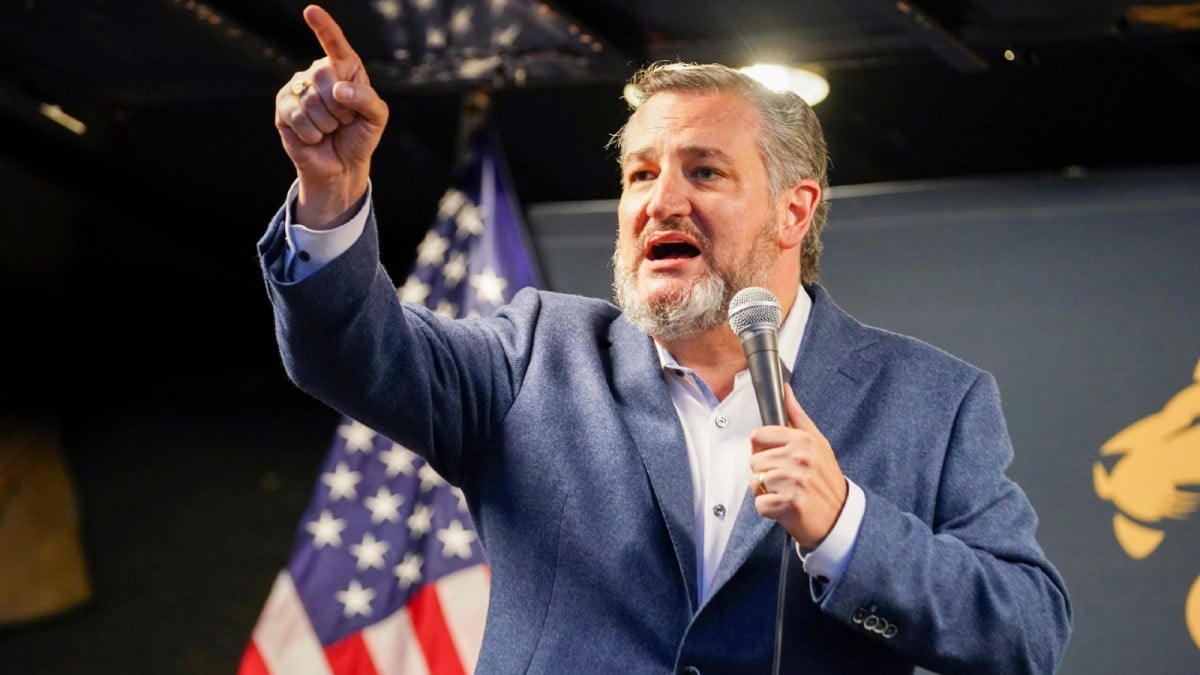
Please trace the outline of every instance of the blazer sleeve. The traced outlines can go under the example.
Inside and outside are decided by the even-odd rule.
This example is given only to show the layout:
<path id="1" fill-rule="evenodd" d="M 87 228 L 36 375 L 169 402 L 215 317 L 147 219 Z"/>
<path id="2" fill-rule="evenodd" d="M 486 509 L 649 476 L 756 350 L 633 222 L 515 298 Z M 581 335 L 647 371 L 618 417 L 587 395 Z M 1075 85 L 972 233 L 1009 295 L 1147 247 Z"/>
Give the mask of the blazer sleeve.
<path id="1" fill-rule="evenodd" d="M 940 474 L 928 477 L 935 502 L 931 524 L 866 487 L 866 509 L 854 551 L 844 575 L 818 598 L 822 610 L 851 628 L 908 655 L 924 668 L 943 673 L 1053 673 L 1062 657 L 1070 632 L 1071 610 L 1065 585 L 1036 542 L 1037 517 L 1023 490 L 1004 475 L 1013 455 L 994 378 L 981 371 L 961 400 L 949 435 Z"/>
<path id="2" fill-rule="evenodd" d="M 277 215 L 259 244 L 260 261 L 274 314 L 276 337 L 285 372 L 300 389 L 424 457 L 449 482 L 459 486 L 468 467 L 470 449 L 480 447 L 508 410 L 517 391 L 531 340 L 528 327 L 535 325 L 539 299 L 533 291 L 519 293 L 513 304 L 489 319 L 448 320 L 422 307 L 399 302 L 395 286 L 380 261 L 373 208 L 362 236 L 345 252 L 301 282 L 288 282 L 282 268 L 283 250 L 282 211 Z"/>

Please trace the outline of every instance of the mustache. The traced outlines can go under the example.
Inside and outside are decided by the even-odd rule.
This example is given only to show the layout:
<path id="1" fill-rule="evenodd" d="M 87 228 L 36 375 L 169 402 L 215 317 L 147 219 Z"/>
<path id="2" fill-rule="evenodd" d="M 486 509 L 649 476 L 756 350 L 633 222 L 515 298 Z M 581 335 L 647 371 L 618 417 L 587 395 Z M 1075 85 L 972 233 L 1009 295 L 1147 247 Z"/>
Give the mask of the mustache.
<path id="1" fill-rule="evenodd" d="M 649 239 L 664 232 L 680 232 L 688 236 L 695 241 L 700 250 L 702 256 L 707 257 L 711 247 L 711 243 L 707 235 L 687 219 L 680 217 L 672 217 L 665 220 L 652 222 L 639 235 L 637 245 L 637 255 L 638 259 L 644 258 Z"/>

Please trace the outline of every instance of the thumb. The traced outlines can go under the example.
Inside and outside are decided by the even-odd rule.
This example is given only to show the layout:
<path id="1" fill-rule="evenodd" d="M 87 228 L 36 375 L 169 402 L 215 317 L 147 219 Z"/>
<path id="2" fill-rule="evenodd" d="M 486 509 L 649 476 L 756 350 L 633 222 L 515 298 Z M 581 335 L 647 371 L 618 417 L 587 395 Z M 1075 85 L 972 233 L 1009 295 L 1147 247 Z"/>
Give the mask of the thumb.
<path id="1" fill-rule="evenodd" d="M 388 106 L 372 87 L 362 82 L 355 82 L 341 81 L 334 84 L 332 91 L 335 100 L 363 117 L 369 124 L 379 127 L 383 127 L 387 121 L 388 113 Z"/>

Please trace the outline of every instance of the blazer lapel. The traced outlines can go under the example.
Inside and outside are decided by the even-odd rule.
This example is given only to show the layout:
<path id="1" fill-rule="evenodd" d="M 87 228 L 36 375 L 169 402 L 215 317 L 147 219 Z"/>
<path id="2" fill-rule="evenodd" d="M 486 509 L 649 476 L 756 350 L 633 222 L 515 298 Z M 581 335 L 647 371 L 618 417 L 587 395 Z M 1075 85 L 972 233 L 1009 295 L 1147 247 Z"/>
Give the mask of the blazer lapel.
<path id="1" fill-rule="evenodd" d="M 665 522 L 687 589 L 690 602 L 689 612 L 694 612 L 698 604 L 698 589 L 693 505 L 694 501 L 685 437 L 661 372 L 661 364 L 650 337 L 630 325 L 623 317 L 614 322 L 612 330 L 612 388 L 627 430 L 642 459 L 658 508 Z"/>
<path id="2" fill-rule="evenodd" d="M 864 327 L 835 305 L 825 290 L 817 284 L 807 288 L 813 298 L 813 305 L 789 382 L 801 405 L 828 440 L 838 455 L 849 450 L 840 447 L 839 439 L 844 438 L 848 423 L 879 367 L 878 363 L 866 356 L 865 351 L 874 341 Z M 714 595 L 739 569 L 776 523 L 759 515 L 754 506 L 754 496 L 747 490 L 737 521 L 713 582 Z"/>
<path id="3" fill-rule="evenodd" d="M 799 402 L 839 455 L 849 450 L 839 446 L 837 441 L 845 435 L 847 427 L 880 366 L 868 349 L 877 340 L 862 325 L 837 306 L 821 286 L 815 285 L 807 288 L 813 296 L 813 307 L 790 382 Z"/>

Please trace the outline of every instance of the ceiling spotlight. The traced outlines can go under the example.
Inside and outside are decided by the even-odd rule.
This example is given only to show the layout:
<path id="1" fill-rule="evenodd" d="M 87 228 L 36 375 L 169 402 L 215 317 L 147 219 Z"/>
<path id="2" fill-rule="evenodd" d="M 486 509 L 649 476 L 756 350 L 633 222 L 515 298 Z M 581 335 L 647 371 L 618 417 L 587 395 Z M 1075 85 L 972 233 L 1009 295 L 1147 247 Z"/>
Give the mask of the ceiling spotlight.
<path id="1" fill-rule="evenodd" d="M 826 98 L 829 92 L 829 82 L 820 74 L 814 70 L 770 64 L 755 64 L 738 70 L 757 80 L 765 86 L 776 91 L 792 91 L 801 97 L 811 106 L 815 106 Z"/>

